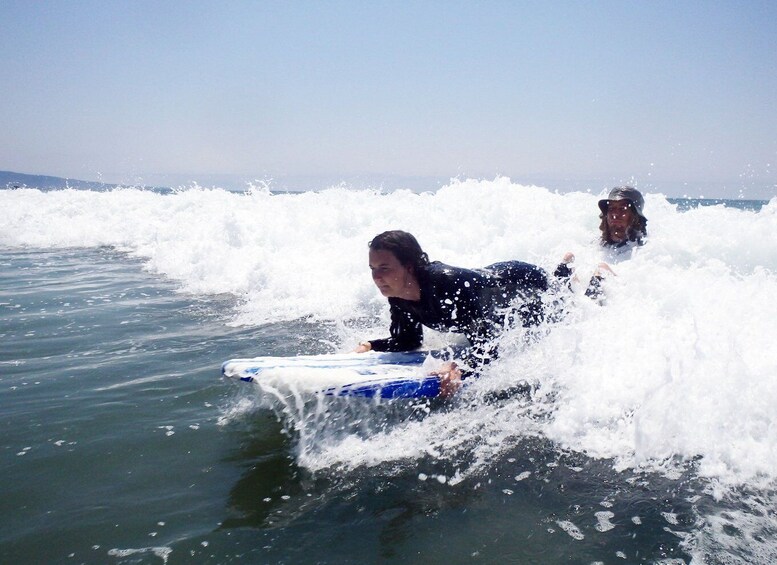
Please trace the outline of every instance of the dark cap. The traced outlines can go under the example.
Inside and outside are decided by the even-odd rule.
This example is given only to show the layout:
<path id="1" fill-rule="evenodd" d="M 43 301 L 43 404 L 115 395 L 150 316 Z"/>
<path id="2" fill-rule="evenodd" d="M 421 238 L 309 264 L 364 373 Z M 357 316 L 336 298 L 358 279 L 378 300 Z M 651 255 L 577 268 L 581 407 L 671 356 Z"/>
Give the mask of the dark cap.
<path id="1" fill-rule="evenodd" d="M 644 199 L 641 193 L 633 187 L 626 186 L 622 187 L 617 187 L 612 189 L 607 199 L 600 200 L 598 203 L 600 210 L 604 213 L 606 213 L 610 202 L 615 201 L 626 200 L 631 203 L 638 216 L 646 220 L 645 216 L 643 214 Z"/>

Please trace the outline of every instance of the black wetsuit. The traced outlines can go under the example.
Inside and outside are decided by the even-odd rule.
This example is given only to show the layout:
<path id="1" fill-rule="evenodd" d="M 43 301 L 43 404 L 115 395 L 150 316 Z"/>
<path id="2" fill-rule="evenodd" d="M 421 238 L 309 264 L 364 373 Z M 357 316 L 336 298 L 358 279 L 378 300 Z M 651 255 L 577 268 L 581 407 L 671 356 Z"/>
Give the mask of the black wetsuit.
<path id="1" fill-rule="evenodd" d="M 391 318 L 390 338 L 369 340 L 374 351 L 406 351 L 420 347 L 423 337 L 422 325 L 435 330 L 463 333 L 473 346 L 464 357 L 468 364 L 485 363 L 495 355 L 493 340 L 516 316 L 525 327 L 537 324 L 543 318 L 540 294 L 548 289 L 548 280 L 544 271 L 536 266 L 518 261 L 509 261 L 491 265 L 483 269 L 473 270 L 449 266 L 439 262 L 433 262 L 416 273 L 421 295 L 419 302 L 396 298 L 389 298 Z M 516 297 L 523 299 L 518 308 L 505 311 Z"/>

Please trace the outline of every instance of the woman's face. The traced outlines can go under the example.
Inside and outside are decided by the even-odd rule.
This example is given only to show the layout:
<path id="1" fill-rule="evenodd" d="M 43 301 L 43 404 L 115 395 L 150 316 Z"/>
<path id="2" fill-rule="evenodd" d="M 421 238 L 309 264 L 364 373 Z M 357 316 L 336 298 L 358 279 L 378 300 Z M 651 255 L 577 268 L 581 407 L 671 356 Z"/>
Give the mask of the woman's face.
<path id="1" fill-rule="evenodd" d="M 373 281 L 383 296 L 388 298 L 392 297 L 405 298 L 409 288 L 413 286 L 415 282 L 415 278 L 410 267 L 403 266 L 392 252 L 387 250 L 371 250 L 369 252 L 369 266 L 371 270 Z"/>
<path id="2" fill-rule="evenodd" d="M 627 239 L 628 235 L 628 228 L 631 226 L 635 216 L 629 201 L 624 200 L 612 201 L 608 204 L 606 215 L 606 219 L 610 238 L 613 242 L 621 242 Z"/>

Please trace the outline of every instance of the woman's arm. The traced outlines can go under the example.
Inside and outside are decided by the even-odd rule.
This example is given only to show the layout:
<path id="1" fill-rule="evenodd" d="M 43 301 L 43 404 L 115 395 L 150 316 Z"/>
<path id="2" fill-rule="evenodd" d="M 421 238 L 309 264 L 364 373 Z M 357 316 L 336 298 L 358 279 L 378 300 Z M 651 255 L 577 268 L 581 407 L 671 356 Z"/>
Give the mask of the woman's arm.
<path id="1" fill-rule="evenodd" d="M 371 350 L 378 351 L 387 351 L 392 352 L 413 350 L 421 346 L 423 338 L 423 331 L 421 323 L 417 321 L 412 314 L 390 299 L 390 311 L 391 315 L 390 338 L 372 339 L 367 342 L 361 342 L 355 351 L 362 352 Z"/>

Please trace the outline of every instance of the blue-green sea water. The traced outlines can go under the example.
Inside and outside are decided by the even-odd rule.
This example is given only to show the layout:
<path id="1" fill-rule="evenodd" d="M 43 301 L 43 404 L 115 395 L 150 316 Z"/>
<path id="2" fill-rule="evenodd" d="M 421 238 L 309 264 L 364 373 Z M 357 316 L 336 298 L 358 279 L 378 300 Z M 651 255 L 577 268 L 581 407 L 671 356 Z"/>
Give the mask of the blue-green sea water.
<path id="1" fill-rule="evenodd" d="M 773 563 L 777 557 L 777 431 L 777 355 L 772 348 L 777 291 L 776 201 L 696 206 L 647 195 L 650 242 L 629 258 L 604 256 L 596 244 L 597 194 L 559 194 L 500 181 L 457 183 L 431 194 L 332 190 L 294 195 L 195 189 L 166 195 L 138 191 L 0 191 L 4 214 L 0 223 L 0 563 L 178 564 L 189 563 Z M 373 234 L 392 227 L 412 230 L 433 258 L 468 267 L 516 257 L 550 269 L 564 251 L 573 250 L 581 280 L 599 260 L 607 260 L 618 275 L 607 280 L 608 303 L 601 307 L 578 294 L 566 319 L 530 346 L 517 337 L 474 391 L 448 404 L 419 405 L 319 399 L 298 403 L 264 397 L 256 386 L 223 380 L 219 367 L 226 358 L 348 351 L 359 339 L 387 332 L 387 306 L 370 282 L 365 245 Z M 524 397 L 482 403 L 483 395 L 529 379 L 541 392 L 530 402 Z"/>

